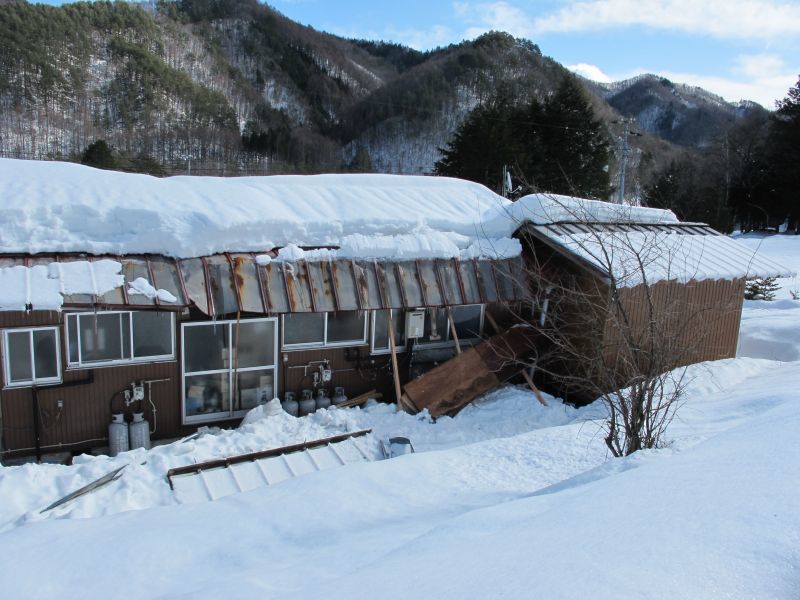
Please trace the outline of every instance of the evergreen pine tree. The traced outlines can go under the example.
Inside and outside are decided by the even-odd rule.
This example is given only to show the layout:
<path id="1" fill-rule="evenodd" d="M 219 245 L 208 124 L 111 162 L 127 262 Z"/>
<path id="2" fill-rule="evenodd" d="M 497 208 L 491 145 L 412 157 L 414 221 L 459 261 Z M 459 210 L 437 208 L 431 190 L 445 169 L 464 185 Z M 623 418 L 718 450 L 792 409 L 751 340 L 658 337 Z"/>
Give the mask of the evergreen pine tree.
<path id="1" fill-rule="evenodd" d="M 788 217 L 792 229 L 800 232 L 800 203 L 797 199 L 800 195 L 800 129 L 800 78 L 795 86 L 790 89 L 786 98 L 778 103 L 778 108 L 773 117 L 770 139 L 770 161 L 773 168 L 775 197 L 770 208 L 771 213 Z"/>

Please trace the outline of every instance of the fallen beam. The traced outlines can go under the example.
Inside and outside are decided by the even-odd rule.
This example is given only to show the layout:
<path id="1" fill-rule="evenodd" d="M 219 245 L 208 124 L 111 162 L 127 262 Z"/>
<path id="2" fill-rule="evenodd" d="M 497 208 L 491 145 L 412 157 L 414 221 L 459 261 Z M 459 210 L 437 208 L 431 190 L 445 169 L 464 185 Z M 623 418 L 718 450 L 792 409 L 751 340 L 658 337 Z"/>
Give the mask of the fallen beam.
<path id="1" fill-rule="evenodd" d="M 522 367 L 527 365 L 525 358 L 533 350 L 537 337 L 534 330 L 528 327 L 515 327 L 496 335 L 466 350 L 410 382 L 404 387 L 404 400 L 418 412 L 426 408 L 433 417 L 456 414 L 464 407 L 477 397 L 495 388 L 511 377 L 519 373 Z"/>

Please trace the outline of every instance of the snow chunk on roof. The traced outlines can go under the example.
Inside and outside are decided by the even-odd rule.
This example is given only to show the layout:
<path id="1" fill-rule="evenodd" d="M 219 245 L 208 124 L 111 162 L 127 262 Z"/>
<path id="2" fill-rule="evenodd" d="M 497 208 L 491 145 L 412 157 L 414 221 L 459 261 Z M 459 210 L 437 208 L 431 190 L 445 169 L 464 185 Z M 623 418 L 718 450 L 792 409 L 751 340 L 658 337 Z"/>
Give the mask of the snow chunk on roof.
<path id="1" fill-rule="evenodd" d="M 663 224 L 680 222 L 676 215 L 670 210 L 623 205 L 601 201 L 554 194 L 533 194 L 522 197 L 511 205 L 497 207 L 485 216 L 485 230 L 494 232 L 505 223 L 516 224 L 517 227 L 526 222 L 537 224 L 547 224 L 565 222 L 630 223 L 649 224 Z"/>
<path id="2" fill-rule="evenodd" d="M 441 250 L 446 237 L 448 252 L 453 253 L 452 244 L 462 251 L 483 235 L 483 213 L 512 204 L 480 184 L 451 178 L 385 175 L 270 176 L 229 178 L 180 176 L 160 179 L 145 175 L 104 171 L 70 163 L 0 159 L 0 252 L 86 252 L 94 254 L 153 253 L 185 258 L 227 251 L 265 251 L 292 243 L 298 246 L 341 246 L 346 242 L 354 254 L 369 246 L 371 253 L 390 236 L 403 243 L 417 236 L 418 252 Z M 505 222 L 498 237 L 507 237 L 515 229 Z"/>
<path id="3" fill-rule="evenodd" d="M 61 310 L 65 296 L 76 294 L 88 294 L 100 296 L 122 285 L 125 277 L 121 274 L 122 265 L 116 261 L 105 259 L 93 262 L 87 261 L 55 262 L 46 265 L 38 265 L 27 267 L 19 265 L 0 269 L 0 310 L 7 311 L 22 310 Z"/>

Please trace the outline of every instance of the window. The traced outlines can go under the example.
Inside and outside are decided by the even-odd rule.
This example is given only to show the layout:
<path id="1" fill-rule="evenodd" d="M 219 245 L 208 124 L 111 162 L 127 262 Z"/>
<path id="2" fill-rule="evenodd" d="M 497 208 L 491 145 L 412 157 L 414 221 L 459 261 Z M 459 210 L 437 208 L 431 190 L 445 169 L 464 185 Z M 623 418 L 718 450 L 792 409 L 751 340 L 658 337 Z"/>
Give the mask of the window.
<path id="1" fill-rule="evenodd" d="M 372 333 L 371 352 L 374 354 L 390 353 L 389 343 L 388 320 L 390 314 L 394 326 L 395 342 L 397 351 L 405 350 L 405 311 L 389 309 L 390 310 L 379 310 L 373 311 L 372 320 Z"/>
<path id="2" fill-rule="evenodd" d="M 125 312 L 74 313 L 66 315 L 68 358 L 68 366 L 79 367 L 173 359 L 175 355 L 174 344 L 174 314 L 167 312 L 147 311 Z"/>
<path id="3" fill-rule="evenodd" d="M 11 387 L 53 384 L 61 382 L 61 366 L 58 327 L 42 327 L 38 328 L 5 330 L 3 338 L 5 385 Z"/>
<path id="4" fill-rule="evenodd" d="M 182 329 L 183 365 L 183 423 L 224 419 L 241 416 L 260 403 L 271 400 L 276 393 L 277 319 L 251 319 L 240 321 L 218 321 L 207 323 L 184 323 Z"/>
<path id="5" fill-rule="evenodd" d="M 283 349 L 316 347 L 349 346 L 366 344 L 366 313 L 357 311 L 344 311 L 336 313 L 293 313 L 283 316 Z"/>
<path id="6" fill-rule="evenodd" d="M 454 306 L 450 309 L 459 341 L 478 339 L 482 334 L 484 305 L 477 304 L 473 305 Z M 446 308 L 432 308 L 427 310 L 423 337 L 416 341 L 420 344 L 445 344 L 451 341 L 451 331 L 448 321 Z"/>

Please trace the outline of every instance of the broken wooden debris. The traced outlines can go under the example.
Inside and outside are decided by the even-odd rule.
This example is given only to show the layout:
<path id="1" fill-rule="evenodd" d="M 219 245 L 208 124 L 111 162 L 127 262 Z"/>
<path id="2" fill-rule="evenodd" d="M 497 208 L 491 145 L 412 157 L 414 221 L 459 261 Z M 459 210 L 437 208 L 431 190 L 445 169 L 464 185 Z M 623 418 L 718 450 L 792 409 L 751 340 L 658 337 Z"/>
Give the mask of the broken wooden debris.
<path id="1" fill-rule="evenodd" d="M 378 392 L 374 389 L 365 393 L 350 399 L 344 401 L 336 405 L 337 408 L 346 408 L 360 405 L 366 403 L 370 399 L 378 399 L 382 398 L 382 393 Z"/>
<path id="2" fill-rule="evenodd" d="M 466 350 L 405 385 L 404 401 L 416 412 L 427 409 L 432 417 L 455 414 L 477 397 L 491 390 L 518 373 L 526 363 L 525 358 L 534 347 L 537 335 L 531 327 L 515 327 L 496 335 Z"/>

